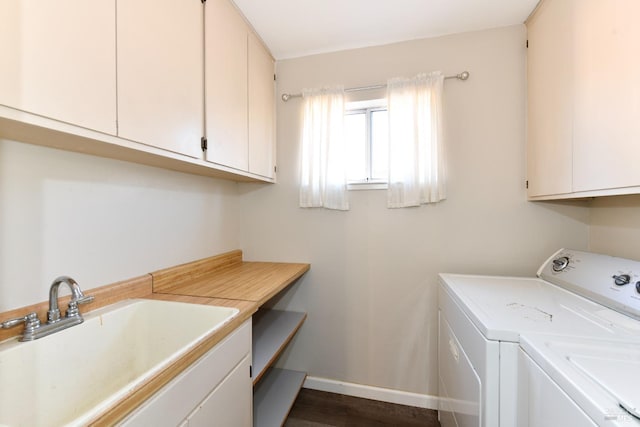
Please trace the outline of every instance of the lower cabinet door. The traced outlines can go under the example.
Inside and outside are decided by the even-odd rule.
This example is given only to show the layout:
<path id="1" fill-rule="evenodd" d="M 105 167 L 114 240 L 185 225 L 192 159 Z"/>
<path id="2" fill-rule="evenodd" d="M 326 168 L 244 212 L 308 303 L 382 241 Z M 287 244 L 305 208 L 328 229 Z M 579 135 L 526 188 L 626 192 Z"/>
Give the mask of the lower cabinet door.
<path id="1" fill-rule="evenodd" d="M 129 415 L 119 426 L 124 427 L 170 427 L 181 426 L 202 407 L 206 406 L 206 402 L 219 391 L 217 399 L 224 393 L 231 404 L 225 403 L 226 407 L 224 411 L 205 412 L 202 414 L 214 413 L 223 417 L 226 410 L 231 414 L 239 413 L 235 405 L 240 406 L 246 411 L 248 419 L 252 420 L 252 381 L 250 377 L 249 366 L 251 359 L 251 342 L 252 322 L 250 318 L 235 331 L 212 349 Z M 215 422 L 199 425 L 242 426 L 251 424 L 227 424 Z M 250 404 L 243 404 L 247 399 Z M 234 385 L 226 386 L 227 382 Z"/>
<path id="2" fill-rule="evenodd" d="M 204 400 L 187 419 L 187 426 L 192 427 L 232 426 L 237 427 L 252 427 L 252 405 L 253 401 L 252 382 L 250 375 L 251 356 L 246 356 L 234 369 Z"/>

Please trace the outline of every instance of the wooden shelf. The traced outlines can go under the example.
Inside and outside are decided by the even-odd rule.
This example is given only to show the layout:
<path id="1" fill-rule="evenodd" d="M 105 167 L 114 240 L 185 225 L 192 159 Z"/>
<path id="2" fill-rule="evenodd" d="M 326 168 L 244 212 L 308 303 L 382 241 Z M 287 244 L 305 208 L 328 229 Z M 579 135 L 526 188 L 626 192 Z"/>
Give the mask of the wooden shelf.
<path id="1" fill-rule="evenodd" d="M 262 309 L 253 315 L 253 359 L 254 385 L 258 383 L 267 369 L 276 359 L 298 330 L 306 318 L 306 313 L 275 310 Z"/>
<path id="2" fill-rule="evenodd" d="M 279 426 L 283 424 L 289 412 L 306 377 L 306 373 L 302 372 L 274 368 L 270 368 L 262 381 L 254 387 L 254 398 L 253 427 L 268 427 Z"/>

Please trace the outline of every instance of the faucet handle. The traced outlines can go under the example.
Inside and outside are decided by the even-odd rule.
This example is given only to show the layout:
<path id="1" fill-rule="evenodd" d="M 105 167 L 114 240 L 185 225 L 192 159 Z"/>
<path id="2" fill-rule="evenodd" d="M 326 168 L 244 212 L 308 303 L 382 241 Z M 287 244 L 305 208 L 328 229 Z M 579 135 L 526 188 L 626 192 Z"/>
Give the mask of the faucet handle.
<path id="1" fill-rule="evenodd" d="M 66 317 L 68 318 L 73 317 L 78 317 L 80 314 L 78 308 L 78 302 L 74 300 L 70 300 L 68 305 L 66 313 Z"/>
<path id="2" fill-rule="evenodd" d="M 89 296 L 84 296 L 83 294 L 83 296 L 74 300 L 73 301 L 78 304 L 84 304 L 92 302 L 94 300 L 94 296 L 88 295 Z"/>
<path id="3" fill-rule="evenodd" d="M 84 294 L 81 298 L 75 299 L 70 299 L 66 313 L 66 318 L 80 316 L 80 313 L 78 307 L 79 304 L 84 304 L 92 302 L 95 298 L 92 296 L 84 296 Z"/>
<path id="4" fill-rule="evenodd" d="M 26 315 L 22 317 L 7 320 L 1 323 L 0 326 L 4 329 L 8 329 L 19 325 L 23 323 L 25 324 L 25 333 L 33 332 L 36 328 L 40 327 L 40 321 L 36 312 L 31 312 Z"/>

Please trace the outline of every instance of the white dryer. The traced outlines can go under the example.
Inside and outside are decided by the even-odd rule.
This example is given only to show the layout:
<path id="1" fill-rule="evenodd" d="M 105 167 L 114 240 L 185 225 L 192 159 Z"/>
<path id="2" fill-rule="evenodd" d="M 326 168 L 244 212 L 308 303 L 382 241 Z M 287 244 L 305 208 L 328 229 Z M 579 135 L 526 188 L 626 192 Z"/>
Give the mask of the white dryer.
<path id="1" fill-rule="evenodd" d="M 573 361 L 568 367 L 562 362 L 570 351 L 558 344 L 569 339 L 584 343 L 603 342 L 613 349 L 640 345 L 640 283 L 640 262 L 583 252 L 563 249 L 552 256 L 541 267 L 536 278 L 440 274 L 439 286 L 439 373 L 440 419 L 442 426 L 477 426 L 496 427 L 617 425 L 615 417 L 629 419 L 627 425 L 640 425 L 632 410 L 635 400 L 627 400 L 622 413 L 608 401 L 599 405 L 586 405 L 585 401 L 593 398 L 572 397 L 572 392 L 587 394 L 592 390 L 583 384 L 611 382 L 611 371 L 603 373 L 593 366 L 591 354 L 578 357 L 575 348 L 571 347 Z M 573 388 L 567 386 L 568 376 L 575 371 L 580 373 L 583 382 L 574 382 Z M 609 395 L 614 390 L 627 390 L 619 384 L 600 392 Z M 572 423 L 567 423 L 564 413 L 570 418 Z"/>

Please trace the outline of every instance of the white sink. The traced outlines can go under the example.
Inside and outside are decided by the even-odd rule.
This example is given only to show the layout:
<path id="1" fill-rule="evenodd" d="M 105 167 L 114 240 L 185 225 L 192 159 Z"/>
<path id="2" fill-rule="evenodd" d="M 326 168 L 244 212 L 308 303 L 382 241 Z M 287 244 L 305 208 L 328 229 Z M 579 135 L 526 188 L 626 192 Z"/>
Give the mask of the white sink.
<path id="1" fill-rule="evenodd" d="M 195 346 L 207 336 L 233 318 L 240 310 L 232 308 L 153 300 L 134 299 L 121 302 L 87 314 L 84 323 L 32 342 L 19 342 L 13 339 L 0 343 L 0 425 L 15 426 L 39 426 L 82 425 L 111 406 Z"/>

